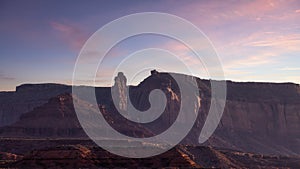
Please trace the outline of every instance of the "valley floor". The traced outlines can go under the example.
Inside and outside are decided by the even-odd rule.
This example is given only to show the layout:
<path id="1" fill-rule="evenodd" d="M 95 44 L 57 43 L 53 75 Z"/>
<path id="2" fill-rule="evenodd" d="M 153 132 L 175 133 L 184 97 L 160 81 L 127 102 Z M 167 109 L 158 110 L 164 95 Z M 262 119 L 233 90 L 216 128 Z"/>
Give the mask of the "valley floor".
<path id="1" fill-rule="evenodd" d="M 110 153 L 95 145 L 91 140 L 85 139 L 41 139 L 9 138 L 2 138 L 0 141 L 0 168 L 167 168 L 165 167 L 174 168 L 300 168 L 300 157 L 275 156 L 249 153 L 212 147 L 202 146 L 197 146 L 179 145 L 168 151 L 160 155 L 148 158 L 138 159 L 134 159 L 117 156 Z"/>

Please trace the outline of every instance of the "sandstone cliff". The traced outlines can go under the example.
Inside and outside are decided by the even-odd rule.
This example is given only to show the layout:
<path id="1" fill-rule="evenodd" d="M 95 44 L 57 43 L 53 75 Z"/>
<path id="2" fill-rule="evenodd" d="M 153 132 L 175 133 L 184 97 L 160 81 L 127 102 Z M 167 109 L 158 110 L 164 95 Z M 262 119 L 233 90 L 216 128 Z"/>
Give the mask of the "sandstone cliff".
<path id="1" fill-rule="evenodd" d="M 214 146 L 227 148 L 250 152 L 287 155 L 300 155 L 300 89 L 299 85 L 290 83 L 242 83 L 227 81 L 227 100 L 223 116 L 217 129 L 213 135 L 205 144 Z M 62 85 L 47 85 L 47 90 L 40 89 L 43 85 L 26 85 L 18 88 L 17 92 L 11 93 L 1 93 L 1 112 L 3 124 L 13 124 L 0 129 L 0 135 L 4 136 L 67 137 L 80 137 L 84 135 L 77 121 L 73 107 L 70 94 L 55 97 L 47 103 L 46 98 L 56 95 L 60 93 L 70 92 L 70 87 Z M 162 133 L 173 123 L 177 116 L 180 108 L 179 101 L 182 99 L 176 83 L 168 73 L 154 72 L 137 86 L 130 86 L 128 95 L 137 110 L 147 110 L 150 106 L 148 98 L 150 92 L 154 89 L 162 89 L 167 97 L 168 103 L 164 113 L 156 120 L 147 124 L 137 124 L 123 118 L 118 112 L 112 101 L 110 88 L 96 88 L 96 94 L 99 106 L 103 110 L 106 120 L 117 130 L 130 136 L 141 137 L 147 137 Z M 210 104 L 210 81 L 196 78 L 199 91 L 200 95 L 199 101 L 201 101 L 197 119 L 193 128 L 186 138 L 182 143 L 197 145 L 200 132 L 207 115 Z M 185 75 L 178 75 L 182 76 L 182 80 L 189 84 L 189 78 L 195 78 Z M 120 106 L 124 108 L 128 100 L 123 100 Z M 10 102 L 14 103 L 14 99 L 18 105 L 4 104 Z M 47 119 L 57 119 L 48 123 Z M 59 100 L 65 96 L 67 100 Z M 22 111 L 15 111 L 15 109 L 22 109 Z M 28 109 L 33 111 L 25 113 Z M 125 123 L 127 127 L 120 125 Z M 189 101 L 188 97 L 183 99 Z M 33 109 L 38 106 L 42 107 Z"/>
<path id="2" fill-rule="evenodd" d="M 0 127 L 2 126 L 9 125 L 17 121 L 23 113 L 29 112 L 35 108 L 44 104 L 51 98 L 62 93 L 71 92 L 71 88 L 68 86 L 56 84 L 26 84 L 16 87 L 16 92 L 0 92 Z"/>

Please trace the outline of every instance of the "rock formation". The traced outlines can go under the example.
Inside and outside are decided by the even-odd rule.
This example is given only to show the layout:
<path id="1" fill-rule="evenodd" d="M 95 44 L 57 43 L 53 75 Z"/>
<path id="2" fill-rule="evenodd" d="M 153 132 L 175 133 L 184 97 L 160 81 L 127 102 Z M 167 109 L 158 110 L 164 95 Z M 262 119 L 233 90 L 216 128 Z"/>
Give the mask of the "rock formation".
<path id="1" fill-rule="evenodd" d="M 247 152 L 286 155 L 300 155 L 300 88 L 298 84 L 286 83 L 255 83 L 253 82 L 241 83 L 227 81 L 227 100 L 223 116 L 217 129 L 213 135 L 204 145 L 214 146 L 233 149 Z M 71 89 L 69 86 L 59 85 L 25 85 L 17 88 L 17 92 L 0 92 L 1 125 L 10 124 L 9 126 L 0 128 L 0 136 L 5 137 L 21 136 L 22 137 L 46 137 L 55 138 L 64 137 L 75 138 L 82 137 L 83 135 L 79 125 L 73 108 L 70 94 L 56 96 L 65 93 L 70 93 Z M 126 79 L 123 74 L 118 74 L 114 88 L 120 93 L 119 108 L 126 109 L 127 99 L 130 98 L 134 106 L 139 110 L 147 110 L 150 106 L 148 98 L 150 92 L 154 89 L 162 89 L 165 93 L 168 99 L 168 103 L 165 111 L 158 119 L 151 123 L 142 125 L 131 122 L 120 116 L 112 101 L 111 88 L 96 88 L 96 94 L 99 105 L 107 121 L 117 130 L 130 136 L 139 137 L 148 137 L 162 132 L 169 128 L 176 118 L 180 108 L 179 101 L 183 99 L 188 102 L 190 98 L 181 98 L 180 92 L 177 85 L 168 73 L 161 73 L 156 71 L 152 71 L 150 76 L 145 79 L 137 86 L 129 86 L 129 93 L 123 93 L 126 83 Z M 196 79 L 200 95 L 199 101 L 201 105 L 195 125 L 182 144 L 197 145 L 200 132 L 207 115 L 210 104 L 210 81 L 197 78 L 185 75 L 180 75 L 188 84 L 192 77 Z"/>
<path id="2" fill-rule="evenodd" d="M 0 133 L 1 133 L 7 137 L 66 137 L 70 137 L 70 136 L 78 138 L 82 137 L 86 137 L 86 136 L 81 127 L 77 118 L 73 107 L 72 96 L 69 94 L 63 94 L 65 95 L 60 95 L 50 99 L 47 103 L 27 113 L 22 114 L 19 120 L 12 125 L 4 127 L 0 129 Z M 81 106 L 89 108 L 89 106 L 83 102 Z"/>
<path id="3" fill-rule="evenodd" d="M 127 80 L 123 73 L 121 72 L 119 72 L 117 76 L 116 78 L 115 76 L 115 83 L 113 87 L 112 88 L 112 92 L 115 97 L 116 100 L 115 100 L 118 106 L 118 110 L 122 111 L 126 111 L 127 109 L 127 98 L 128 100 L 127 93 Z"/>
<path id="4" fill-rule="evenodd" d="M 0 92 L 0 127 L 3 126 L 12 124 L 18 120 L 22 114 L 28 112 L 32 110 L 36 107 L 40 106 L 48 102 L 49 99 L 60 94 L 68 92 L 69 93 L 71 92 L 71 88 L 69 86 L 56 84 L 27 84 L 16 87 L 16 92 Z"/>
<path id="5" fill-rule="evenodd" d="M 102 168 L 180 168 L 300 168 L 300 159 L 293 157 L 273 156 L 269 156 L 250 153 L 245 153 L 237 151 L 217 149 L 211 147 L 177 146 L 171 150 L 160 155 L 148 158 L 132 159 L 122 157 L 111 154 L 98 147 L 79 145 L 59 145 L 61 146 L 43 148 L 38 150 L 34 150 L 27 154 L 23 157 L 13 161 L 5 161 L 1 164 L 0 162 L 0 167 L 11 168 L 36 168 Z"/>

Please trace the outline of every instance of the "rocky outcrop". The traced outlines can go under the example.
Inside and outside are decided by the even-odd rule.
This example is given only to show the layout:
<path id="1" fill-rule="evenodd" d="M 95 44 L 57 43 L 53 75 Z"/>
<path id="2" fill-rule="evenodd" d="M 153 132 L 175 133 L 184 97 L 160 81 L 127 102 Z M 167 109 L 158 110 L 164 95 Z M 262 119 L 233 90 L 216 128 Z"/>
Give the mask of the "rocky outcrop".
<path id="1" fill-rule="evenodd" d="M 31 111 L 27 113 L 21 115 L 20 120 L 10 126 L 3 127 L 0 131 L 1 135 L 8 137 L 66 137 L 70 136 L 75 137 L 86 137 L 80 125 L 73 107 L 72 102 L 72 97 L 69 93 L 64 95 L 60 95 L 50 99 L 47 103 L 40 107 L 38 107 Z M 82 106 L 89 106 L 82 102 Z"/>
<path id="2" fill-rule="evenodd" d="M 127 80 L 123 73 L 121 72 L 119 72 L 117 76 L 116 78 L 115 76 L 115 83 L 113 87 L 112 88 L 112 92 L 114 95 L 116 100 L 115 100 L 118 107 L 118 110 L 122 111 L 126 111 L 127 109 L 128 94 L 127 91 Z"/>
<path id="3" fill-rule="evenodd" d="M 262 101 L 252 102 L 228 100 L 221 121 L 217 130 L 213 136 L 217 141 L 210 144 L 215 146 L 228 147 L 228 143 L 231 148 L 240 149 L 238 150 L 264 153 L 268 153 L 296 155 L 300 154 L 300 143 L 300 134 L 299 130 L 300 126 L 300 113 L 299 104 L 295 103 L 284 103 L 273 101 Z"/>
<path id="4" fill-rule="evenodd" d="M 208 145 L 239 150 L 247 152 L 288 155 L 300 155 L 300 85 L 289 83 L 241 83 L 227 81 L 227 100 L 223 116 L 217 129 L 209 140 L 204 145 Z M 138 124 L 128 120 L 119 114 L 115 106 L 112 102 L 111 92 L 111 88 L 96 88 L 96 94 L 99 106 L 110 125 L 120 132 L 129 136 L 140 137 L 148 137 L 159 134 L 168 129 L 176 119 L 180 108 L 180 100 L 184 98 L 184 101 L 189 102 L 189 97 L 182 98 L 178 86 L 170 74 L 152 71 L 152 75 L 143 80 L 138 86 L 129 86 L 129 92 L 124 95 L 120 95 L 120 104 L 115 105 L 125 109 L 129 98 L 136 109 L 143 111 L 150 108 L 149 98 L 149 93 L 154 89 L 161 89 L 165 94 L 167 98 L 167 106 L 164 113 L 157 119 L 150 123 L 142 124 Z M 55 97 L 42 106 L 22 115 L 19 121 L 7 127 L 0 129 L 0 135 L 5 136 L 31 136 L 46 137 L 78 137 L 83 135 L 80 130 L 80 126 L 76 118 L 74 110 L 72 106 L 71 94 Z M 197 145 L 199 135 L 207 115 L 210 105 L 211 90 L 209 81 L 190 76 L 177 74 L 185 83 L 189 84 L 192 78 L 196 80 L 200 95 L 198 99 L 200 107 L 195 125 L 182 144 Z M 42 95 L 41 86 L 27 86 L 19 88 L 15 94 L 26 93 L 26 96 L 37 96 Z M 116 79 L 115 89 L 121 94 L 126 87 L 126 81 L 121 73 Z M 50 92 L 58 93 L 70 90 L 70 87 L 62 86 L 52 86 L 46 90 L 50 98 Z M 10 100 L 12 93 L 1 93 Z M 5 116 L 9 116 L 12 114 L 6 113 Z M 50 135 L 45 135 L 40 133 L 47 133 Z M 86 102 L 81 105 L 85 107 Z M 46 98 L 46 96 L 40 97 L 37 98 Z M 3 104 L 2 107 L 7 107 Z"/>
<path id="5" fill-rule="evenodd" d="M 210 145 L 238 149 L 242 151 L 255 152 L 271 154 L 300 155 L 300 151 L 300 138 L 300 98 L 299 85 L 288 83 L 281 83 L 277 84 L 273 83 L 241 83 L 227 82 L 228 91 L 227 100 L 222 119 L 216 131 L 211 139 L 206 143 Z M 206 108 L 200 110 L 199 114 L 206 114 L 207 110 L 206 105 L 209 105 L 209 101 L 205 98 L 203 104 Z M 198 121 L 202 121 L 200 118 Z"/>
<path id="6" fill-rule="evenodd" d="M 100 148 L 94 147 L 90 147 L 79 145 L 69 145 L 65 146 L 61 146 L 41 149 L 33 151 L 20 160 L 16 162 L 11 163 L 7 163 L 5 166 L 16 168 L 23 167 L 25 166 L 29 168 L 142 168 L 161 168 L 165 167 L 180 168 L 200 168 L 200 166 L 193 161 L 188 155 L 183 153 L 179 148 L 173 149 L 173 150 L 159 156 L 146 159 L 130 159 L 118 156 L 113 155 L 105 151 Z"/>
<path id="7" fill-rule="evenodd" d="M 215 133 L 205 144 L 215 146 L 236 149 L 243 151 L 264 153 L 271 154 L 298 155 L 300 154 L 300 139 L 300 89 L 299 85 L 290 83 L 256 83 L 252 82 L 242 83 L 227 81 L 227 99 L 224 111 L 223 116 Z M 156 88 L 163 89 L 169 89 L 172 93 L 172 95 L 180 99 L 180 93 L 173 78 L 168 74 L 155 71 L 138 86 L 130 97 L 132 100 L 136 100 L 137 107 L 149 107 L 148 102 L 148 96 L 150 91 Z M 198 144 L 198 138 L 210 107 L 210 82 L 207 80 L 197 79 L 198 86 L 200 94 L 201 105 L 196 123 L 186 139 L 182 142 L 189 144 Z M 169 97 L 169 101 L 164 120 L 171 119 L 170 122 L 164 121 L 164 123 L 159 124 L 160 128 L 166 129 L 173 121 L 176 117 L 179 109 L 179 102 Z M 185 75 L 181 75 L 184 82 L 189 83 L 190 77 Z M 184 100 L 189 100 L 189 98 L 184 98 Z"/>
<path id="8" fill-rule="evenodd" d="M 19 168 L 99 168 L 300 168 L 300 158 L 279 156 L 268 156 L 249 153 L 245 153 L 237 151 L 217 149 L 209 147 L 196 146 L 178 146 L 167 152 L 160 155 L 148 158 L 144 158 L 131 159 L 114 155 L 109 153 L 98 147 L 85 146 L 81 145 L 63 145 L 55 147 L 50 147 L 32 151 L 17 161 L 9 161 L 3 164 L 0 164 L 0 167 Z"/>
<path id="9" fill-rule="evenodd" d="M 82 128 L 77 118 L 73 105 L 73 98 L 79 104 L 81 108 L 87 111 L 87 112 L 97 114 L 97 107 L 93 107 L 90 103 L 83 101 L 71 95 L 72 94 L 65 94 L 59 95 L 49 100 L 48 103 L 36 108 L 32 111 L 23 114 L 17 122 L 9 126 L 4 127 L 0 128 L 0 134 L 2 137 L 25 138 L 68 138 L 88 138 Z M 101 105 L 99 107 L 101 110 L 103 115 L 108 122 L 117 130 L 130 135 L 133 136 L 143 137 L 145 135 L 152 135 L 152 133 L 148 130 L 139 125 L 135 125 L 131 123 L 127 122 L 127 120 L 120 116 L 114 116 L 115 112 L 110 112 L 106 110 L 105 106 Z"/>
<path id="10" fill-rule="evenodd" d="M 1 162 L 8 161 L 13 161 L 20 160 L 23 156 L 22 155 L 18 155 L 10 153 L 4 152 L 0 152 L 0 165 L 1 163 Z"/>
<path id="11" fill-rule="evenodd" d="M 49 99 L 55 96 L 66 92 L 70 93 L 71 89 L 69 86 L 56 84 L 26 84 L 16 87 L 16 92 L 0 92 L 0 127 L 12 124 L 18 120 L 22 114 L 28 112 L 32 110 L 36 107 L 40 106 L 48 102 Z"/>

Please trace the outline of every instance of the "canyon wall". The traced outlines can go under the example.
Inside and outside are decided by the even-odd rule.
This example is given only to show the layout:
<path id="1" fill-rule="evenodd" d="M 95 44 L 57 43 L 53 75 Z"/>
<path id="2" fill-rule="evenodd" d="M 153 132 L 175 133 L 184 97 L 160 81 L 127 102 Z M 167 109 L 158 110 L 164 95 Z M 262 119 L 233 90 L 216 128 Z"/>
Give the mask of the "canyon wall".
<path id="1" fill-rule="evenodd" d="M 15 92 L 0 92 L 0 127 L 3 126 L 9 125 L 19 120 L 20 116 L 24 113 L 28 112 L 32 110 L 36 107 L 40 106 L 48 102 L 49 99 L 62 93 L 68 92 L 69 93 L 71 92 L 71 88 L 68 86 L 56 84 L 24 84 L 26 85 L 21 85 L 17 87 Z"/>
<path id="2" fill-rule="evenodd" d="M 251 152 L 267 153 L 271 154 L 300 155 L 300 88 L 298 84 L 286 83 L 265 83 L 243 82 L 235 82 L 227 81 L 227 99 L 223 116 L 216 131 L 208 141 L 203 144 L 214 146 Z M 18 87 L 16 92 L 0 93 L 1 107 L 1 125 L 7 125 L 9 126 L 0 128 L 0 135 L 5 136 L 39 136 L 46 137 L 84 137 L 84 134 L 80 127 L 75 115 L 70 94 L 62 94 L 71 92 L 71 87 L 62 85 L 44 84 L 39 85 L 25 85 Z M 139 110 L 146 110 L 151 106 L 148 99 L 150 91 L 154 89 L 162 89 L 167 97 L 168 103 L 164 113 L 158 119 L 151 123 L 147 124 L 137 124 L 123 118 L 118 113 L 112 101 L 110 88 L 96 88 L 96 94 L 99 106 L 107 121 L 119 131 L 130 136 L 141 137 L 148 137 L 154 135 L 159 134 L 168 128 L 176 119 L 180 106 L 181 95 L 178 86 L 172 77 L 167 73 L 151 72 L 153 73 L 137 86 L 130 86 L 127 99 L 131 99 L 132 104 Z M 211 92 L 210 81 L 184 75 L 177 74 L 188 84 L 191 79 L 196 79 L 200 95 L 199 100 L 201 106 L 194 127 L 182 143 L 198 145 L 198 138 L 207 115 L 210 105 L 210 98 Z M 116 105 L 124 109 L 129 101 L 122 98 L 122 104 Z M 54 121 L 49 123 L 45 126 L 47 119 L 51 119 Z M 50 132 L 40 132 L 47 127 Z M 119 79 L 118 84 L 124 84 Z M 183 99 L 188 102 L 189 97 Z M 67 99 L 60 100 L 62 97 Z M 123 124 L 127 124 L 125 128 Z"/>

